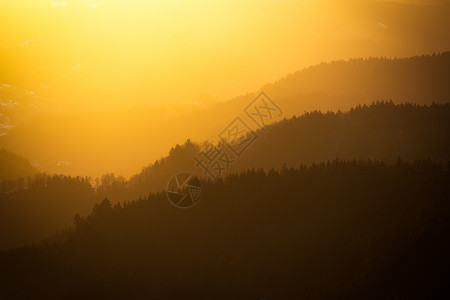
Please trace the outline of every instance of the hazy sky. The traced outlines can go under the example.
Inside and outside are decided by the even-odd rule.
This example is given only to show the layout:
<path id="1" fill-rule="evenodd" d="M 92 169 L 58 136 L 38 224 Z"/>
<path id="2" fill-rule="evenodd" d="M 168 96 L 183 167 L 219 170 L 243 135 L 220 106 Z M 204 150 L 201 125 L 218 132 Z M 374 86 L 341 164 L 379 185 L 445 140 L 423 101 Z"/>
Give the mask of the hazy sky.
<path id="1" fill-rule="evenodd" d="M 144 1 L 134 0 L 82 1 L 25 0 L 3 1 L 0 5 L 0 40 L 1 68 L 0 81 L 25 87 L 65 105 L 87 103 L 101 106 L 115 104 L 155 104 L 177 101 L 204 101 L 223 100 L 256 89 L 293 71 L 322 61 L 368 55 L 414 55 L 416 50 L 398 47 L 390 41 L 394 24 L 388 24 L 389 14 L 384 17 L 370 6 L 369 1 L 285 0 L 160 0 Z"/>
<path id="2" fill-rule="evenodd" d="M 179 114 L 188 106 L 200 107 L 260 89 L 264 84 L 276 81 L 289 73 L 326 61 L 372 56 L 405 57 L 450 50 L 449 27 L 450 7 L 414 6 L 383 1 L 328 0 L 99 0 L 0 0 L 0 99 L 2 103 L 0 123 L 1 133 L 15 126 L 15 133 L 2 146 L 28 158 L 45 172 L 61 172 L 61 161 L 72 162 L 70 174 L 100 174 L 111 171 L 128 175 L 136 172 L 143 166 L 166 154 L 175 143 L 182 143 L 188 138 L 203 140 L 215 135 L 223 124 L 199 124 L 195 116 L 187 113 L 180 119 Z M 432 3 L 427 1 L 410 1 L 416 4 Z M 25 102 L 31 97 L 33 101 L 28 107 Z M 207 127 L 198 132 L 192 128 Z"/>

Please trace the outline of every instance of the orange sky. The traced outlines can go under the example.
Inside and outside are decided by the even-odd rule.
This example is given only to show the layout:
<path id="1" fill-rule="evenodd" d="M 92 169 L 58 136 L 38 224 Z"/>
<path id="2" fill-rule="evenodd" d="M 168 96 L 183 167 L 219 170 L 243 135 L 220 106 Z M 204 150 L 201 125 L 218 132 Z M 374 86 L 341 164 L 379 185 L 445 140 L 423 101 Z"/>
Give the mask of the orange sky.
<path id="1" fill-rule="evenodd" d="M 63 101 L 64 105 L 86 103 L 102 106 L 114 104 L 156 104 L 177 101 L 198 101 L 223 100 L 252 90 L 300 68 L 327 60 L 372 55 L 414 55 L 401 47 L 387 49 L 382 43 L 389 42 L 391 28 L 382 17 L 378 20 L 375 11 L 372 16 L 366 16 L 369 10 L 368 1 L 286 0 L 164 0 L 140 1 L 136 0 L 82 1 L 19 0 L 15 1 L 1 1 L 0 42 L 2 61 L 1 81 L 24 86 L 46 97 Z M 339 41 L 342 48 L 334 47 Z"/>
<path id="2" fill-rule="evenodd" d="M 75 111 L 102 111 L 124 107 L 152 107 L 170 104 L 158 118 L 171 118 L 186 105 L 203 106 L 253 91 L 292 72 L 320 62 L 355 57 L 382 56 L 408 56 L 446 50 L 450 50 L 450 46 L 437 38 L 430 37 L 429 30 L 439 27 L 431 22 L 436 19 L 426 10 L 391 4 L 380 6 L 376 1 L 286 0 L 97 0 L 14 0 L 0 2 L 0 83 L 22 88 L 42 98 L 47 113 L 62 114 L 58 119 L 73 122 L 68 116 Z M 136 161 L 136 165 L 142 166 L 166 153 L 162 151 L 174 142 L 163 137 L 171 131 L 163 127 L 154 129 L 159 132 L 157 149 L 148 155 L 149 159 Z M 81 120 L 77 130 L 89 133 L 96 125 L 96 116 L 91 120 Z M 33 155 L 21 148 L 13 150 L 30 158 L 33 162 L 42 164 L 43 155 Z M 53 148 L 64 148 L 64 137 L 71 139 L 66 133 L 60 135 Z M 108 141 L 110 148 L 120 148 L 120 141 Z M 58 160 L 71 160 L 71 156 L 63 151 Z M 126 130 L 125 124 L 104 130 Z M 95 157 L 101 157 L 105 149 L 99 150 Z M 41 149 L 49 157 L 55 156 L 51 152 Z M 133 173 L 122 168 L 118 172 Z M 96 131 L 102 136 L 110 133 Z M 426 1 L 408 1 L 415 4 Z M 113 155 L 116 161 L 120 155 Z"/>

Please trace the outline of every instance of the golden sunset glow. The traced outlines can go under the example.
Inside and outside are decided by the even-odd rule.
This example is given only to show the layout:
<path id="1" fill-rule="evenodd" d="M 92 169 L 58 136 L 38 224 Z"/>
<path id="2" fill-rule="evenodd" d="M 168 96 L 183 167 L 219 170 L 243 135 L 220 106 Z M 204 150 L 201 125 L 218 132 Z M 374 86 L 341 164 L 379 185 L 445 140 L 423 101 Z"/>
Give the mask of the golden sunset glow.
<path id="1" fill-rule="evenodd" d="M 293 72 L 322 62 L 357 57 L 382 56 L 407 56 L 448 49 L 450 45 L 440 42 L 416 43 L 429 38 L 420 21 L 441 22 L 445 14 L 429 19 L 428 15 L 418 15 L 419 11 L 432 9 L 421 6 L 376 1 L 284 0 L 133 0 L 85 1 L 84 0 L 0 1 L 0 82 L 33 99 L 33 108 L 21 107 L 22 111 L 7 128 L 15 128 L 16 134 L 7 137 L 7 148 L 27 157 L 36 165 L 46 171 L 100 176 L 105 170 L 129 176 L 145 165 L 164 155 L 173 144 L 182 143 L 188 138 L 197 140 L 213 139 L 228 120 L 213 107 L 219 103 L 252 92 Z M 306 105 L 299 102 L 292 115 L 308 109 L 335 109 L 333 105 Z M 62 170 L 57 161 L 70 161 L 70 166 Z M 124 157 L 124 153 L 133 153 L 135 161 Z"/>
<path id="2" fill-rule="evenodd" d="M 449 299 L 450 229 L 450 0 L 0 0 L 0 299 L 265 299 Z"/>

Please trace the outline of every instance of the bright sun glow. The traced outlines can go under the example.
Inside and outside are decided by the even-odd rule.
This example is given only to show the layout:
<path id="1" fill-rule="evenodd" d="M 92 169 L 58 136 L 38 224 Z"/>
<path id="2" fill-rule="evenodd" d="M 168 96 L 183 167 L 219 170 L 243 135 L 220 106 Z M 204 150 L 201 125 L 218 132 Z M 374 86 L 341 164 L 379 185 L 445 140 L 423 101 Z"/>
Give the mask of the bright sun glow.
<path id="1" fill-rule="evenodd" d="M 223 100 L 257 88 L 264 84 L 321 58 L 310 54 L 309 40 L 316 24 L 311 19 L 316 13 L 312 6 L 313 1 L 257 1 L 165 0 L 139 1 L 135 0 L 109 1 L 10 1 L 1 5 L 1 51 L 4 58 L 3 75 L 8 74 L 8 82 L 23 83 L 49 98 L 65 99 L 76 102 L 102 105 L 116 103 L 136 103 L 155 104 L 180 99 L 194 101 L 200 95 Z"/>
<path id="2" fill-rule="evenodd" d="M 194 117 L 186 116 L 188 107 L 204 108 L 259 89 L 264 85 L 303 68 L 326 61 L 371 56 L 408 56 L 432 51 L 445 46 L 419 42 L 410 32 L 422 33 L 417 20 L 414 8 L 405 9 L 392 3 L 380 10 L 378 1 L 286 0 L 30 0 L 0 1 L 0 83 L 25 92 L 41 102 L 32 104 L 32 111 L 20 112 L 14 124 L 1 125 L 5 128 L 14 128 L 36 115 L 35 107 L 39 107 L 42 121 L 23 130 L 19 127 L 8 143 L 10 149 L 25 156 L 45 170 L 58 171 L 57 161 L 72 161 L 71 173 L 101 174 L 108 170 L 127 175 L 134 173 L 143 165 L 160 157 L 174 144 L 183 142 L 188 137 L 200 140 L 214 138 L 222 125 L 212 112 L 206 119 L 214 120 L 214 124 L 204 124 Z M 127 149 L 123 148 L 126 143 L 116 134 L 127 132 Z M 133 153 L 134 161 L 123 158 L 128 153 Z M 193 118 L 189 124 L 183 122 L 187 118 Z M 423 39 L 429 38 L 424 30 Z"/>

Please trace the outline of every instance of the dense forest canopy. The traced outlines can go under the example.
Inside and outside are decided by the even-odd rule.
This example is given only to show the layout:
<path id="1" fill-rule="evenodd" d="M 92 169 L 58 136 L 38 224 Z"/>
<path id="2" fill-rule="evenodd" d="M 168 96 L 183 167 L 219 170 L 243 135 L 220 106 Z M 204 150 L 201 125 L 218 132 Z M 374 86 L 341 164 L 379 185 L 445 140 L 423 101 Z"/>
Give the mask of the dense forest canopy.
<path id="1" fill-rule="evenodd" d="M 289 167 L 297 166 L 301 163 L 315 163 L 337 159 L 376 159 L 394 163 L 398 157 L 410 161 L 417 159 L 429 159 L 446 162 L 450 160 L 450 104 L 435 104 L 428 106 L 405 104 L 396 105 L 391 102 L 377 102 L 370 105 L 357 106 L 346 112 L 327 112 L 313 111 L 272 124 L 257 132 L 259 137 L 240 158 L 234 157 L 235 161 L 226 172 L 245 170 L 251 168 L 278 169 L 285 165 Z M 197 167 L 193 157 L 206 147 L 188 141 L 184 144 L 175 146 L 166 157 L 145 168 L 138 174 L 131 177 L 130 183 L 148 192 L 162 190 L 167 181 L 174 173 L 180 170 L 188 171 L 200 175 L 204 175 L 203 169 Z"/>
<path id="2" fill-rule="evenodd" d="M 288 298 L 329 299 L 421 299 L 449 295 L 446 285 L 450 265 L 448 235 L 450 227 L 450 166 L 427 161 L 405 162 L 400 159 L 392 165 L 377 161 L 340 161 L 267 171 L 253 170 L 231 175 L 214 183 L 203 181 L 204 195 L 199 204 L 190 210 L 179 210 L 169 204 L 164 193 L 153 193 L 138 200 L 114 205 L 107 199 L 96 205 L 89 216 L 74 218 L 74 228 L 69 229 L 37 245 L 22 248 L 0 254 L 0 285 L 3 294 L 17 298 L 35 297 L 40 298 L 139 298 L 143 296 L 161 299 L 284 299 Z"/>

